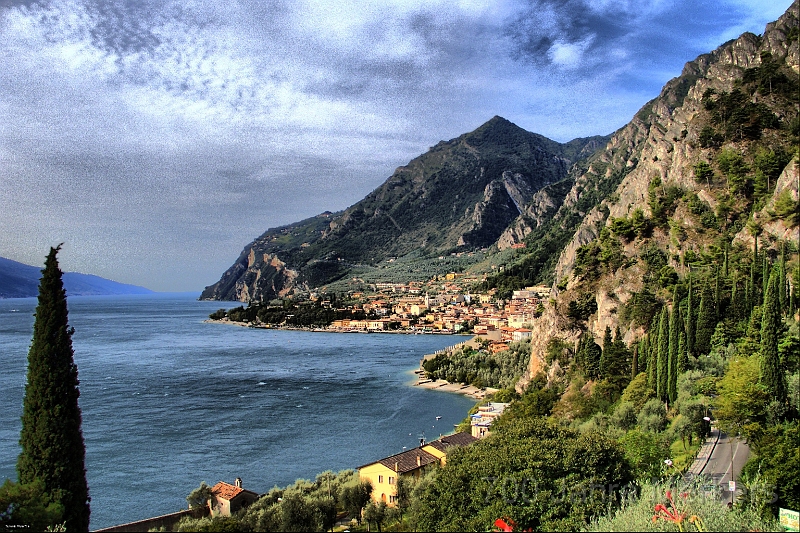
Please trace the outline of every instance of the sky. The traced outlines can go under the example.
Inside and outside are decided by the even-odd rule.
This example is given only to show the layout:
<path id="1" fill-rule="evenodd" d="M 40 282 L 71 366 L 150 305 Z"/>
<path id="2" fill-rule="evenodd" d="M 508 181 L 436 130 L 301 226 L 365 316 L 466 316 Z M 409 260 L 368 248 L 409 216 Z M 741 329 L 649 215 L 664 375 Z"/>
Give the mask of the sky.
<path id="1" fill-rule="evenodd" d="M 50 246 L 65 243 L 59 257 L 62 269 L 94 274 L 160 291 L 197 291 L 217 281 L 245 246 L 265 230 L 352 205 L 386 180 L 396 168 L 438 143 L 471 131 L 496 115 L 558 141 L 611 132 L 625 125 L 687 62 L 748 30 L 758 34 L 789 7 L 791 0 L 687 0 L 642 2 L 629 0 L 347 0 L 59 0 L 51 2 L 0 0 L 0 257 L 41 266 Z"/>

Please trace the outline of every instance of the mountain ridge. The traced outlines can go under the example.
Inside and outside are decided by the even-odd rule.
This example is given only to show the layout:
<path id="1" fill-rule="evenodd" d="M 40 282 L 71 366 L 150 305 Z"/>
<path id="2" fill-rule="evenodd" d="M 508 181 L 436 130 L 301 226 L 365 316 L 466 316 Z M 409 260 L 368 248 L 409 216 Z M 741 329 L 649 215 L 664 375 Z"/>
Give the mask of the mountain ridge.
<path id="1" fill-rule="evenodd" d="M 598 136 L 581 138 L 561 143 L 527 131 L 498 115 L 474 130 L 448 141 L 441 141 L 405 165 L 398 167 L 387 180 L 354 205 L 336 213 L 324 213 L 296 223 L 268 230 L 245 248 L 233 266 L 226 271 L 217 283 L 206 288 L 201 299 L 262 301 L 287 295 L 296 288 L 309 289 L 340 279 L 359 264 L 372 265 L 419 250 L 428 255 L 448 254 L 452 252 L 477 250 L 494 245 L 510 224 L 525 211 L 536 192 L 563 179 L 575 161 L 605 142 L 608 137 Z"/>
<path id="2" fill-rule="evenodd" d="M 24 298 L 37 296 L 41 269 L 37 267 L 0 257 L 0 299 L 11 298 Z M 134 285 L 121 283 L 94 275 L 66 271 L 63 275 L 64 286 L 68 296 L 100 295 L 151 294 L 151 290 Z"/>

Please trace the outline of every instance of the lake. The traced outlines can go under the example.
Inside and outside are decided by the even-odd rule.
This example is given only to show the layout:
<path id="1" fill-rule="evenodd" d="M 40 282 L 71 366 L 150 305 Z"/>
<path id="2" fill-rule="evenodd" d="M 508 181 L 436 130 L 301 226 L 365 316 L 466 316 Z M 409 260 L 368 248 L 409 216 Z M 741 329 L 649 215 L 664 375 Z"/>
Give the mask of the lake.
<path id="1" fill-rule="evenodd" d="M 245 488 L 261 493 L 325 471 L 353 468 L 418 445 L 420 435 L 429 440 L 450 432 L 475 402 L 463 396 L 411 387 L 420 357 L 465 339 L 458 336 L 379 334 L 348 334 L 256 329 L 203 322 L 214 309 L 239 305 L 231 302 L 199 302 L 196 294 L 157 294 L 149 295 L 68 298 L 69 322 L 75 329 L 73 344 L 79 373 L 88 483 L 91 497 L 91 529 L 95 529 L 185 509 L 185 496 L 203 481 L 210 484 L 242 477 Z M 0 300 L 0 362 L 5 370 L 0 377 L 0 478 L 15 479 L 28 349 L 31 341 L 36 298 Z"/>

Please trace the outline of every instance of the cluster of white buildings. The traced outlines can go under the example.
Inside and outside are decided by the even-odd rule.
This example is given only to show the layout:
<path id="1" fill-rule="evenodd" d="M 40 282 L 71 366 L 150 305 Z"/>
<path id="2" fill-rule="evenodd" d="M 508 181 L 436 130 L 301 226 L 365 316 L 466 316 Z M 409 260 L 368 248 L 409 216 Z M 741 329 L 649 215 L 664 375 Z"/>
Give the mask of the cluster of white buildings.
<path id="1" fill-rule="evenodd" d="M 532 287 L 514 292 L 511 301 L 497 301 L 493 292 L 475 295 L 462 292 L 462 287 L 452 281 L 443 283 L 440 291 L 432 297 L 428 292 L 421 294 L 420 284 L 377 284 L 375 288 L 383 291 L 369 296 L 362 294 L 352 295 L 366 300 L 360 307 L 370 318 L 361 320 L 351 319 L 335 320 L 329 329 L 340 331 L 377 331 L 400 330 L 451 333 L 457 333 L 465 329 L 494 340 L 518 341 L 531 336 L 529 327 L 541 313 L 543 305 L 549 297 L 550 287 Z"/>

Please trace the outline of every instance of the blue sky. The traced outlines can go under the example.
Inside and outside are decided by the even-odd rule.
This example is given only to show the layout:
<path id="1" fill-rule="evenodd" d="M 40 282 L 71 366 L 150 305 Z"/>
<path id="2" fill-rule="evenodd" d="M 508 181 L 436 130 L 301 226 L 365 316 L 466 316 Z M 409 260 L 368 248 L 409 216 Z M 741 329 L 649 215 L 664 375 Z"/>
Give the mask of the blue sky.
<path id="1" fill-rule="evenodd" d="M 472 130 L 495 115 L 556 140 L 610 133 L 623 125 L 689 61 L 746 31 L 759 33 L 789 7 L 790 0 L 669 1 L 553 0 L 444 1 L 166 0 L 62 0 L 50 2 L 0 0 L 0 257 L 41 265 L 50 246 L 63 242 L 62 267 L 162 290 L 198 290 L 216 281 L 247 243 L 267 229 L 352 205 L 390 176 L 394 169 L 439 142 Z"/>

